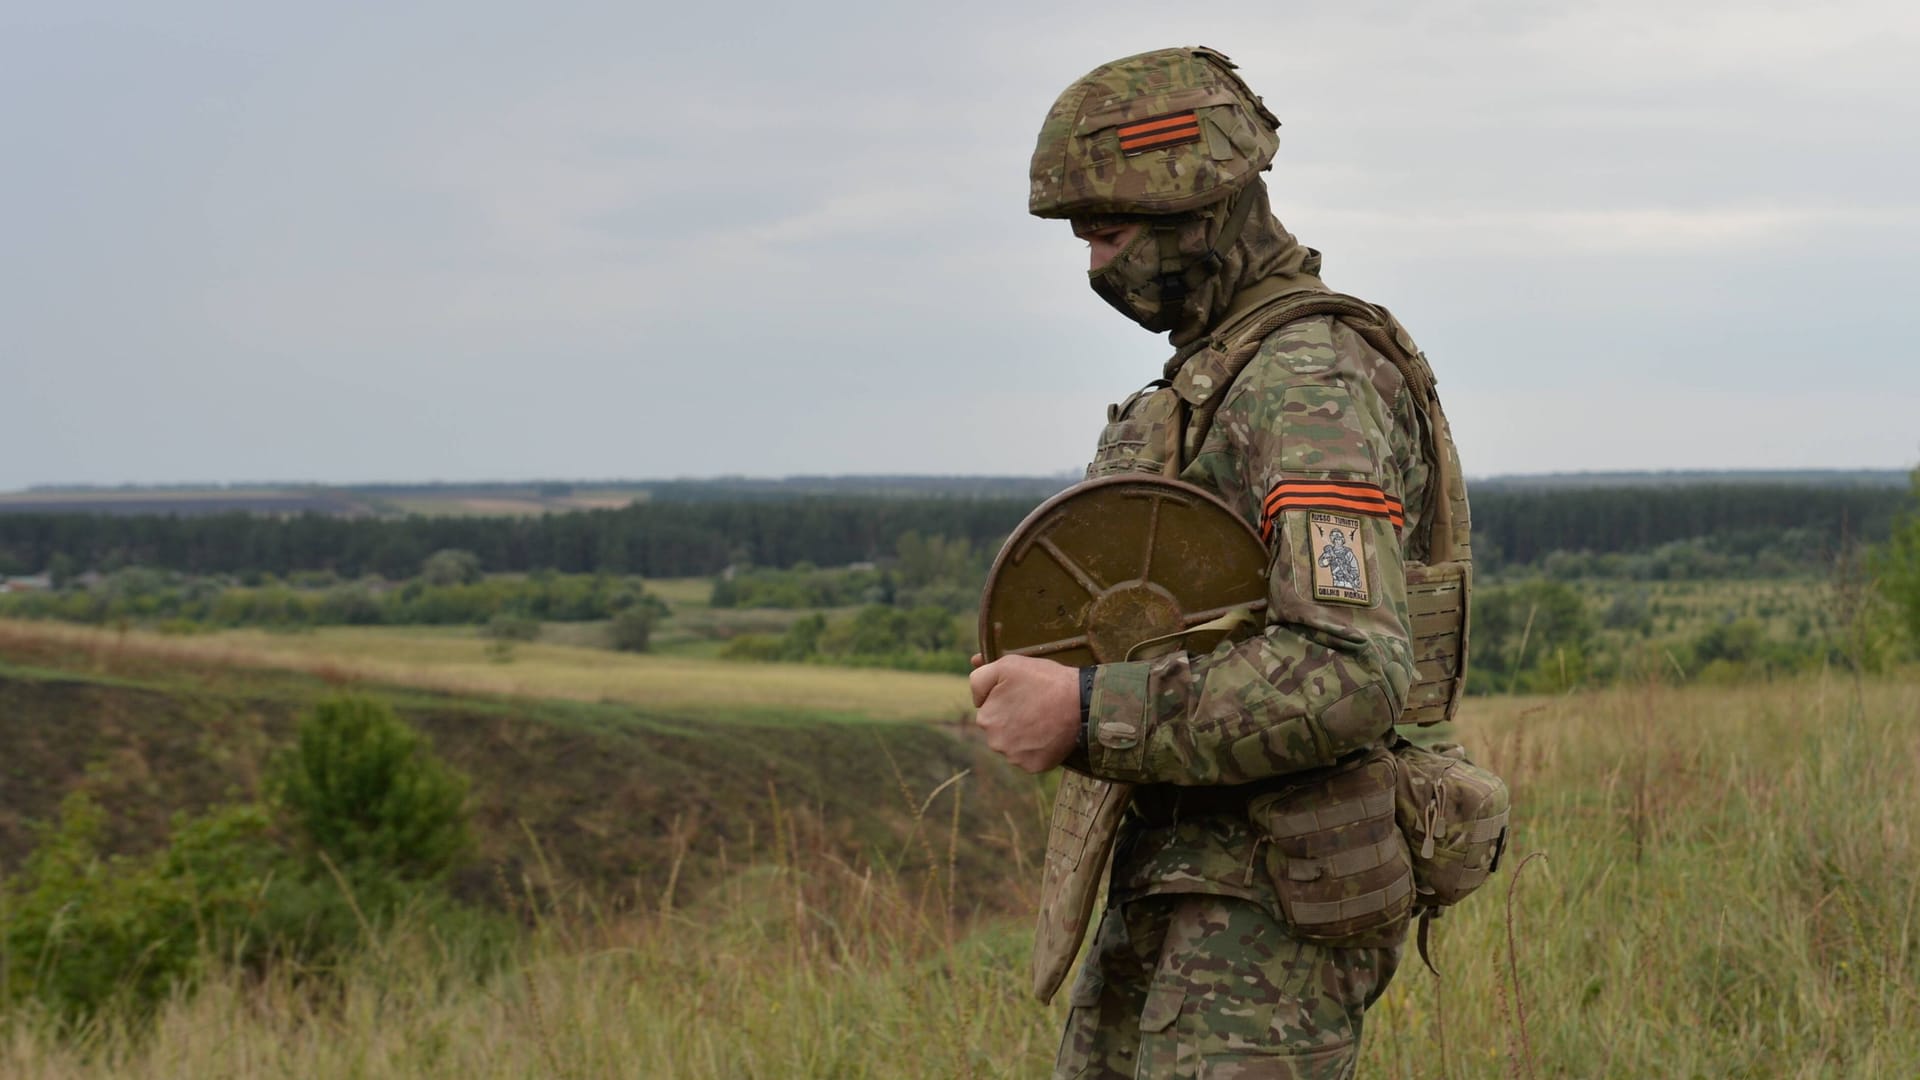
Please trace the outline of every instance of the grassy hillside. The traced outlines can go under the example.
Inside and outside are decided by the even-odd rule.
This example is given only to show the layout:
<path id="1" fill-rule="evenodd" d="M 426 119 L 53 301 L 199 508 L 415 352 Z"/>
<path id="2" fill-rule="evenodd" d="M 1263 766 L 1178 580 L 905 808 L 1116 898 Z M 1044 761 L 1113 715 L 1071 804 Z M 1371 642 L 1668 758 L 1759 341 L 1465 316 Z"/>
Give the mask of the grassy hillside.
<path id="1" fill-rule="evenodd" d="M 595 652 L 607 670 L 587 672 L 566 656 L 541 666 L 537 649 L 508 676 L 472 682 L 461 659 L 438 661 L 434 643 L 352 639 L 332 652 L 324 635 L 235 641 L 127 636 L 17 623 L 0 628 L 0 870 L 16 867 L 35 839 L 31 823 L 50 819 L 65 792 L 84 786 L 109 810 L 108 849 L 140 852 L 162 841 L 170 814 L 257 795 L 266 758 L 287 740 L 299 712 L 346 680 L 393 703 L 449 761 L 472 776 L 479 855 L 460 883 L 463 893 L 498 899 L 498 883 L 534 869 L 619 907 L 656 900 L 670 880 L 696 888 L 770 841 L 768 824 L 780 814 L 842 860 L 924 863 L 926 852 L 910 843 L 926 793 L 958 774 L 967 774 L 966 840 L 952 854 L 978 883 L 990 880 L 1010 854 L 1009 818 L 1037 844 L 1037 786 L 947 728 L 899 719 L 916 714 L 919 680 L 818 668 L 790 671 L 726 665 L 731 682 L 696 664 L 656 666 Z M 476 641 L 449 640 L 446 649 L 471 651 L 474 674 L 494 674 Z M 553 700 L 505 695 L 553 681 Z M 993 888 L 967 889 L 967 902 L 992 898 Z"/>

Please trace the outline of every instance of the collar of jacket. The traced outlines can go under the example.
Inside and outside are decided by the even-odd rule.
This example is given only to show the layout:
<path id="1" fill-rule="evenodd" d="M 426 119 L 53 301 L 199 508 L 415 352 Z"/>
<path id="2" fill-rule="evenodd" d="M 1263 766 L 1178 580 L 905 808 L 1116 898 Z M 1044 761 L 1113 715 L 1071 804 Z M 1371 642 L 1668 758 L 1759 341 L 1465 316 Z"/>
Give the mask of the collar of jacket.
<path id="1" fill-rule="evenodd" d="M 1224 370 L 1234 344 L 1235 331 L 1252 317 L 1276 301 L 1305 292 L 1327 292 L 1327 288 L 1318 276 L 1321 262 L 1320 252 L 1309 250 L 1308 257 L 1297 273 L 1270 276 L 1240 291 L 1230 306 L 1207 335 L 1181 348 L 1163 366 L 1163 375 L 1188 405 L 1200 405 L 1225 388 Z"/>

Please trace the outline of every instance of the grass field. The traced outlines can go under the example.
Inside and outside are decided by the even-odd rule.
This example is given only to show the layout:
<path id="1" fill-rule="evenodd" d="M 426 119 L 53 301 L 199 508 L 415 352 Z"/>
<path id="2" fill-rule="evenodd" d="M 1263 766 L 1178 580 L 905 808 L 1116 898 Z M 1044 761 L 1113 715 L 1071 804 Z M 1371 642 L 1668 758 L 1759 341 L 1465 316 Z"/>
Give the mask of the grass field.
<path id="1" fill-rule="evenodd" d="M 1456 734 L 1513 785 L 1516 828 L 1507 861 L 1490 886 L 1434 926 L 1438 982 L 1409 954 L 1390 993 L 1368 1018 L 1361 1075 L 1369 1077 L 1906 1077 L 1920 1072 L 1920 682 L 1914 674 L 1860 683 L 1836 674 L 1739 689 L 1635 686 L 1556 697 L 1470 700 Z M 793 817 L 772 810 L 758 852 L 707 893 L 665 897 L 648 911 L 612 917 L 569 903 L 541 919 L 509 970 L 476 984 L 428 928 L 402 926 L 318 994 L 278 971 L 261 978 L 216 970 L 199 996 L 175 1000 L 144 1034 L 111 1024 L 64 1037 L 27 1012 L 0 1019 L 0 1073 L 12 1077 L 211 1077 L 272 1076 L 1029 1077 L 1045 1074 L 1063 1011 L 1025 996 L 1026 918 L 971 917 L 951 904 L 948 816 L 968 786 L 925 781 L 873 795 L 916 807 L 925 871 L 908 875 L 826 856 Z M 1001 887 L 1011 901 L 1024 899 L 1034 876 L 1014 843 Z"/>
<path id="2" fill-rule="evenodd" d="M 469 631 L 413 628 L 327 628 L 297 633 L 239 630 L 180 637 L 135 630 L 122 632 L 56 624 L 0 620 L 0 638 L 62 642 L 72 648 L 191 663 L 295 670 L 339 681 L 362 681 L 451 692 L 614 702 L 693 713 L 750 709 L 828 713 L 891 720 L 954 720 L 970 708 L 965 679 L 957 676 L 799 664 L 734 663 L 696 657 L 632 655 L 595 648 L 539 643 L 515 645 L 510 662 L 502 663 L 489 653 L 488 643 Z"/>
<path id="3" fill-rule="evenodd" d="M 688 578 L 664 578 L 646 579 L 645 588 L 668 603 L 676 614 L 690 610 L 708 610 L 714 586 L 713 578 L 704 577 Z"/>

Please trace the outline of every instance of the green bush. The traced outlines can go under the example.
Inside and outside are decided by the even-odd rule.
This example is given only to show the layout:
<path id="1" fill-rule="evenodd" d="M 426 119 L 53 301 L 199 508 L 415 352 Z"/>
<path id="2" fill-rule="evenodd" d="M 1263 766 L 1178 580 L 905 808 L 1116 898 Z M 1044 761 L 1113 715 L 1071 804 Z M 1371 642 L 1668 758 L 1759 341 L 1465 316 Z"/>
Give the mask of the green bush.
<path id="1" fill-rule="evenodd" d="M 1915 469 L 1912 481 L 1913 507 L 1898 520 L 1887 543 L 1875 551 L 1871 564 L 1880 592 L 1893 606 L 1912 643 L 1920 646 L 1920 469 Z"/>
<path id="2" fill-rule="evenodd" d="M 1586 659 L 1594 634 L 1593 621 L 1580 594 L 1566 583 L 1537 579 L 1512 585 L 1477 587 L 1472 598 L 1471 646 L 1468 689 L 1478 694 L 1517 689 L 1557 690 L 1586 678 Z"/>
<path id="3" fill-rule="evenodd" d="M 720 655 L 723 659 L 749 661 L 772 662 L 790 659 L 783 655 L 784 636 L 764 633 L 741 633 L 728 640 Z"/>
<path id="4" fill-rule="evenodd" d="M 818 612 L 794 621 L 782 635 L 742 634 L 732 639 L 721 654 L 724 659 L 759 661 L 805 661 L 857 667 L 876 667 L 962 674 L 970 670 L 967 658 L 973 647 L 973 622 L 933 605 L 908 610 L 881 605 L 868 605 L 849 617 L 830 621 Z"/>
<path id="5" fill-rule="evenodd" d="M 189 977 L 198 951 L 189 907 L 183 894 L 145 867 L 135 869 L 123 860 L 103 860 L 96 849 L 104 815 L 91 801 L 80 795 L 65 801 L 58 824 L 46 830 L 6 897 L 5 937 L 9 998 L 36 998 L 51 1011 L 67 1017 L 90 1015 L 116 998 L 149 1009 L 176 982 Z"/>
<path id="6" fill-rule="evenodd" d="M 427 557 L 421 565 L 420 578 L 428 584 L 442 586 L 474 583 L 480 580 L 482 573 L 481 559 L 473 552 L 457 549 L 442 549 Z"/>
<path id="7" fill-rule="evenodd" d="M 147 857 L 103 856 L 98 848 L 105 812 L 83 791 L 69 796 L 18 874 L 0 886 L 0 1008 L 28 999 L 70 1023 L 113 1009 L 141 1019 L 177 990 L 189 990 L 212 963 L 235 963 L 259 972 L 271 961 L 290 961 L 303 971 L 319 974 L 364 942 L 364 935 L 406 917 L 430 924 L 441 940 L 459 939 L 477 963 L 488 964 L 501 953 L 508 929 L 497 917 L 462 908 L 437 881 L 466 847 L 465 780 L 429 755 L 417 735 L 384 704 L 344 697 L 319 704 L 301 725 L 298 743 L 275 763 L 272 787 L 279 805 L 246 804 L 175 819 L 169 845 Z"/>
<path id="8" fill-rule="evenodd" d="M 276 799 L 292 820 L 307 856 L 323 865 L 328 862 L 357 881 L 437 879 L 468 849 L 469 837 L 464 811 L 468 780 L 435 757 L 417 734 L 384 703 L 348 695 L 321 702 L 301 723 L 295 746 L 276 759 L 270 781 Z"/>
<path id="9" fill-rule="evenodd" d="M 651 635 L 657 617 L 654 609 L 647 605 L 642 604 L 629 607 L 613 616 L 609 625 L 609 641 L 613 649 L 625 652 L 648 652 L 651 646 Z"/>
<path id="10" fill-rule="evenodd" d="M 85 792 L 76 792 L 63 801 L 58 821 L 44 829 L 37 846 L 4 894 L 5 985 L 8 999 L 32 998 L 57 1015 L 78 1020 L 114 1004 L 143 1016 L 178 986 L 192 984 L 210 955 L 257 963 L 280 937 L 277 927 L 314 923 L 312 903 L 293 904 L 284 851 L 272 840 L 269 812 L 260 805 L 226 807 L 192 819 L 176 819 L 173 843 L 146 858 L 102 857 L 97 848 L 105 813 Z M 328 899 L 345 913 L 337 888 Z"/>
<path id="11" fill-rule="evenodd" d="M 530 642 L 538 639 L 541 632 L 541 625 L 538 620 L 502 612 L 492 617 L 485 626 L 484 633 L 487 638 L 497 642 Z"/>

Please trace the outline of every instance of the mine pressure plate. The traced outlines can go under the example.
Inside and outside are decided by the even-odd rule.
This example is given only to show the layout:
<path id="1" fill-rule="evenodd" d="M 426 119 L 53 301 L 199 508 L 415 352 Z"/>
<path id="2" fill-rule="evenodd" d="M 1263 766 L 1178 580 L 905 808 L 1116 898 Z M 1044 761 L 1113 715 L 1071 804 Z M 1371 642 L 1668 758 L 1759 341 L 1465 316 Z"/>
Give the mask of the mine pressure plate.
<path id="1" fill-rule="evenodd" d="M 1217 496 L 1189 483 L 1145 475 L 1098 478 L 1078 484 L 1040 504 L 1015 530 L 995 559 L 983 594 L 980 621 L 981 652 L 988 661 L 1010 654 L 1040 657 L 1075 666 L 1143 659 L 1178 650 L 1206 652 L 1223 639 L 1262 626 L 1267 590 L 1267 551 L 1254 529 Z"/>

